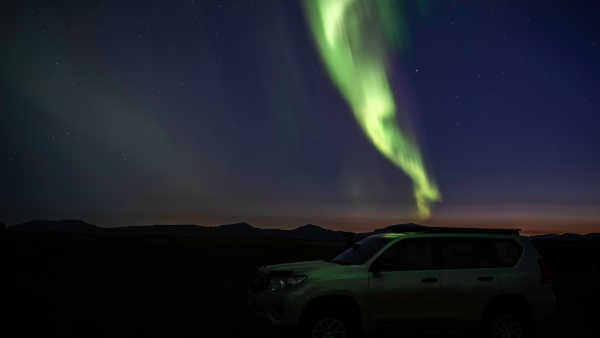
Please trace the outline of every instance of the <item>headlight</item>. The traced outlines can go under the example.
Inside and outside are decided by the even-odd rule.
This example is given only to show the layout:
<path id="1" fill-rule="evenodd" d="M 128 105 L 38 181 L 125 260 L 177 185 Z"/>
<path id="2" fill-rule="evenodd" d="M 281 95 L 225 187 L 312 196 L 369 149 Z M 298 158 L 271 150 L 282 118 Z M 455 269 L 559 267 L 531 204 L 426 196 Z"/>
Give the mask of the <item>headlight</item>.
<path id="1" fill-rule="evenodd" d="M 270 279 L 269 286 L 269 291 L 275 292 L 284 289 L 290 289 L 296 287 L 305 281 L 307 277 L 306 275 L 293 275 L 285 277 L 274 277 Z"/>

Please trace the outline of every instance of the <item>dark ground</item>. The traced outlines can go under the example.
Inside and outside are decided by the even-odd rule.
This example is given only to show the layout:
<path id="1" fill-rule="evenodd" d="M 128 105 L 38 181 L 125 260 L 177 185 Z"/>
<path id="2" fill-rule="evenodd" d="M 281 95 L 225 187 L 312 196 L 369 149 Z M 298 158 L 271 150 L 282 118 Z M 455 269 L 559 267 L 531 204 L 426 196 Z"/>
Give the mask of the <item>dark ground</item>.
<path id="1" fill-rule="evenodd" d="M 246 287 L 258 266 L 284 262 L 330 258 L 344 246 L 344 241 L 307 241 L 288 239 L 225 237 L 203 238 L 175 235 L 143 235 L 127 234 L 99 235 L 52 232 L 35 232 L 1 231 L 3 279 L 7 286 L 3 287 L 2 304 L 9 314 L 3 316 L 2 337 L 44 336 L 51 337 L 280 337 L 280 333 L 263 322 L 253 319 L 246 310 Z M 598 266 L 600 255 L 600 240 L 573 240 L 539 239 L 534 242 L 554 268 L 554 285 L 559 303 L 559 310 L 555 317 L 542 326 L 541 337 L 594 337 L 600 333 L 600 326 L 597 308 L 600 303 L 600 275 Z"/>

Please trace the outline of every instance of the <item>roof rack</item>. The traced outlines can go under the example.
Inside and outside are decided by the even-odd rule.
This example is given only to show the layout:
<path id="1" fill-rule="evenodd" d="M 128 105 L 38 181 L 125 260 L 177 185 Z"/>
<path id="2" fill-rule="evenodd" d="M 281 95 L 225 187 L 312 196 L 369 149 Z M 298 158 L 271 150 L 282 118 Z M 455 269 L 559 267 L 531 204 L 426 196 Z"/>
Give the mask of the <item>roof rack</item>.
<path id="1" fill-rule="evenodd" d="M 483 228 L 467 228 L 445 227 L 433 227 L 417 225 L 411 226 L 391 226 L 386 228 L 384 232 L 412 232 L 435 233 L 466 233 L 473 234 L 471 233 L 486 234 L 496 234 L 515 235 L 519 235 L 521 229 L 505 229 Z"/>

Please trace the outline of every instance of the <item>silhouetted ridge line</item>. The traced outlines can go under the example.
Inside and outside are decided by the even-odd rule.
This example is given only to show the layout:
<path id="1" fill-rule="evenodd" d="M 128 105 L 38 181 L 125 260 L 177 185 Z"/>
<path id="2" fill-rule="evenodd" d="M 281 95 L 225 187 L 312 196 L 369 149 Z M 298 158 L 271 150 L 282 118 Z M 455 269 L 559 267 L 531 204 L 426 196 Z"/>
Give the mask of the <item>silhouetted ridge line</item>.
<path id="1" fill-rule="evenodd" d="M 46 232 L 80 234 L 86 235 L 117 236 L 122 235 L 128 237 L 148 236 L 157 237 L 163 236 L 204 237 L 208 238 L 213 237 L 217 238 L 227 236 L 254 238 L 259 237 L 266 237 L 305 240 L 341 240 L 348 241 L 350 237 L 357 241 L 372 234 L 395 232 L 418 232 L 436 229 L 447 229 L 442 227 L 431 227 L 413 223 L 401 224 L 396 224 L 376 229 L 372 232 L 358 233 L 336 230 L 331 230 L 321 226 L 312 224 L 306 224 L 293 229 L 259 228 L 245 222 L 234 223 L 215 226 L 185 225 L 152 225 L 124 226 L 109 228 L 99 227 L 80 220 L 68 219 L 66 220 L 35 220 L 7 227 L 6 230 L 13 231 L 40 233 Z M 562 234 L 550 234 L 531 236 L 536 239 L 559 239 L 568 240 L 591 239 L 600 239 L 600 233 L 591 233 L 586 235 L 567 233 Z M 476 232 L 475 228 L 461 228 L 464 232 L 468 232 L 472 229 Z"/>
<path id="2" fill-rule="evenodd" d="M 249 232 L 259 230 L 259 228 L 257 228 L 245 222 L 239 222 L 241 223 L 228 224 L 215 227 L 221 230 L 222 230 L 238 232 Z"/>
<path id="3" fill-rule="evenodd" d="M 104 229 L 80 220 L 70 219 L 65 220 L 58 220 L 54 221 L 50 220 L 34 220 L 12 226 L 11 229 L 28 232 L 45 232 L 49 231 L 64 232 L 83 233 L 90 232 L 98 232 Z"/>

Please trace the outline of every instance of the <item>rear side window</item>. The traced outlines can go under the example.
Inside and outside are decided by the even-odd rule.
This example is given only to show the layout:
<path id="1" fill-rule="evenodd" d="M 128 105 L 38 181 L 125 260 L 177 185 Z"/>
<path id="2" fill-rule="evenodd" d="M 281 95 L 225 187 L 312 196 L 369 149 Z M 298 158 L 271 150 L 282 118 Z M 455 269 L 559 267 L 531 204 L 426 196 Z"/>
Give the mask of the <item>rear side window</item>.
<path id="1" fill-rule="evenodd" d="M 468 238 L 448 238 L 444 239 L 441 239 L 435 242 L 440 246 L 440 251 L 442 266 L 445 269 L 471 269 L 480 267 L 481 258 L 478 251 L 478 243 L 476 239 Z"/>
<path id="2" fill-rule="evenodd" d="M 492 240 L 495 257 L 496 266 L 501 267 L 508 267 L 513 266 L 517 263 L 520 258 L 522 254 L 522 247 L 514 241 L 506 239 L 507 240 Z"/>
<path id="3" fill-rule="evenodd" d="M 522 252 L 521 246 L 514 241 L 509 239 L 469 238 L 441 238 L 434 241 L 436 249 L 440 256 L 442 268 L 447 269 L 464 269 L 487 268 L 497 268 L 514 266 L 521 256 Z"/>
<path id="4" fill-rule="evenodd" d="M 433 256 L 429 239 L 421 238 L 416 239 L 407 239 L 399 241 L 387 250 L 378 258 L 376 263 L 382 271 L 398 271 L 421 270 L 434 269 Z"/>

